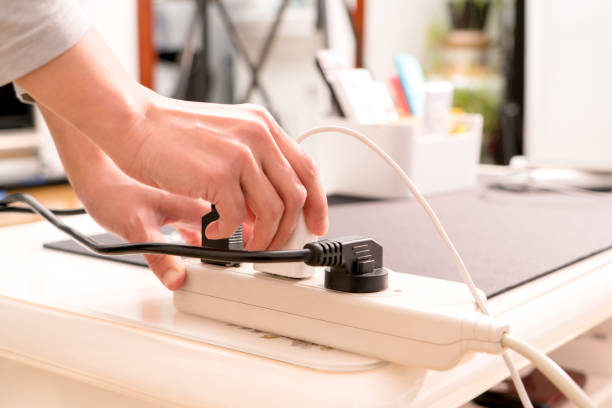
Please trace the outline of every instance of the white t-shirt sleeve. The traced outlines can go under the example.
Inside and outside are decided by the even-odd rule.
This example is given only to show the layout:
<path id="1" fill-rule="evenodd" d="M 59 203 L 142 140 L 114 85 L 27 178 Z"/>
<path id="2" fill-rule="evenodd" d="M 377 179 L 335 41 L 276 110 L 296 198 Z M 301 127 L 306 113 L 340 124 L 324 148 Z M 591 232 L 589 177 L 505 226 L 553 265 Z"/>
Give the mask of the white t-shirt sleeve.
<path id="1" fill-rule="evenodd" d="M 90 23 L 75 0 L 0 0 L 0 86 L 11 82 L 47 63 L 73 46 L 81 39 L 89 27 Z"/>

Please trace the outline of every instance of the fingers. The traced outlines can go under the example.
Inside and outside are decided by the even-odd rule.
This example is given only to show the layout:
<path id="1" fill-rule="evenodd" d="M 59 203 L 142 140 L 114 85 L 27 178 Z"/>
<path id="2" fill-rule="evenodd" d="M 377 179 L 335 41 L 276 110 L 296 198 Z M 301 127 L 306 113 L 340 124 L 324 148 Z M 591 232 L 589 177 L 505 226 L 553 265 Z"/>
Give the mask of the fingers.
<path id="1" fill-rule="evenodd" d="M 178 229 L 194 231 L 201 235 L 201 220 L 202 216 L 210 212 L 210 203 L 200 199 L 195 199 L 188 197 L 172 194 L 166 194 L 160 201 L 158 205 L 159 213 L 164 216 L 160 221 L 160 225 L 170 224 Z"/>
<path id="2" fill-rule="evenodd" d="M 178 257 L 166 255 L 154 255 L 146 254 L 144 257 L 151 270 L 168 289 L 175 290 L 181 286 L 185 278 L 185 272 L 183 263 Z M 131 242 L 166 242 L 163 234 L 157 225 L 150 225 L 147 223 L 137 223 L 141 225 L 135 225 L 125 232 L 123 238 Z"/>
<path id="3" fill-rule="evenodd" d="M 245 248 L 252 250 L 262 250 L 268 248 L 275 235 L 284 210 L 284 204 L 253 154 L 252 150 L 245 144 L 232 144 L 234 158 L 231 165 L 238 176 L 227 177 L 229 170 L 224 172 L 224 177 L 216 176 L 214 186 L 208 192 L 208 196 L 215 205 L 220 218 L 207 226 L 205 233 L 207 238 L 212 239 L 227 238 L 237 229 L 239 225 L 247 221 L 252 225 L 248 240 L 245 240 Z"/>
<path id="4" fill-rule="evenodd" d="M 242 109 L 253 110 L 256 116 L 248 128 L 239 129 L 246 152 L 239 159 L 241 165 L 241 186 L 247 205 L 255 215 L 252 238 L 245 247 L 250 250 L 280 249 L 290 237 L 300 216 L 300 212 L 304 211 L 308 227 L 314 234 L 323 235 L 327 230 L 327 204 L 325 195 L 313 162 L 280 128 L 263 108 L 246 105 Z M 224 235 L 231 234 L 233 228 Z"/>
<path id="5" fill-rule="evenodd" d="M 249 210 L 254 218 L 252 225 L 252 233 L 250 239 L 246 243 L 245 248 L 248 250 L 263 250 L 269 248 L 274 239 L 277 234 L 281 220 L 285 211 L 285 205 L 276 190 L 259 165 L 254 159 L 246 166 L 242 176 L 242 184 Z"/>
<path id="6" fill-rule="evenodd" d="M 267 111 L 260 109 L 259 114 L 267 123 L 274 138 L 283 155 L 284 155 L 299 178 L 306 191 L 305 201 L 303 207 L 306 223 L 311 232 L 319 236 L 323 235 L 327 232 L 328 224 L 328 212 L 326 196 L 315 163 L 300 147 L 295 141 L 286 134 Z"/>
<path id="7" fill-rule="evenodd" d="M 289 238 L 293 232 L 297 221 L 303 209 L 304 204 L 307 197 L 307 192 L 296 173 L 280 151 L 276 143 L 272 140 L 273 146 L 267 150 L 268 156 L 277 156 L 270 160 L 262 160 L 262 166 L 266 175 L 276 190 L 283 206 L 284 210 L 278 224 L 277 230 L 273 240 L 269 245 L 268 249 L 273 250 L 280 249 Z"/>
<path id="8" fill-rule="evenodd" d="M 197 246 L 201 246 L 201 233 L 198 231 L 194 231 L 189 229 L 185 229 L 177 227 L 177 231 L 183 240 L 188 245 Z"/>
<path id="9" fill-rule="evenodd" d="M 252 220 L 247 219 L 242 225 L 242 230 L 243 242 L 245 243 L 244 247 L 246 248 L 248 247 L 248 243 L 252 240 L 253 234 L 253 229 L 254 219 Z"/>
<path id="10" fill-rule="evenodd" d="M 244 195 L 239 185 L 235 184 L 217 187 L 219 191 L 214 196 L 218 198 L 212 200 L 214 203 L 219 214 L 219 219 L 208 225 L 205 232 L 206 236 L 210 239 L 219 239 L 229 237 L 235 231 L 245 218 L 247 213 Z"/>
<path id="11" fill-rule="evenodd" d="M 253 219 L 251 240 L 246 241 L 245 247 L 250 250 L 262 250 L 268 248 L 275 238 L 277 231 L 285 210 L 285 205 L 278 193 L 278 188 L 273 184 L 264 171 L 260 162 L 254 155 L 256 140 L 266 140 L 266 135 L 261 134 L 264 130 L 263 126 L 253 129 L 244 129 L 244 133 L 257 134 L 248 142 L 239 142 L 218 141 L 216 147 L 223 156 L 232 160 L 228 163 L 215 166 L 222 169 L 211 180 L 206 197 L 214 203 L 219 214 L 219 219 L 208 226 L 205 232 L 206 236 L 211 239 L 218 239 L 230 236 L 240 224 L 249 218 Z M 293 221 L 284 221 L 281 238 L 286 240 L 294 226 L 301 202 L 292 210 Z M 276 161 L 284 160 L 284 166 L 292 171 L 288 163 L 282 158 L 282 154 L 278 150 Z M 274 145 L 272 137 L 268 132 L 267 139 Z M 275 179 L 282 179 L 283 175 L 277 174 Z M 299 183 L 297 176 L 293 174 L 293 179 Z"/>
<path id="12" fill-rule="evenodd" d="M 307 194 L 303 209 L 306 223 L 311 232 L 316 235 L 321 236 L 326 234 L 328 229 L 328 212 L 327 199 L 318 172 L 316 165 L 313 160 L 302 151 L 291 138 L 286 144 L 286 154 L 293 166 L 305 187 Z"/>

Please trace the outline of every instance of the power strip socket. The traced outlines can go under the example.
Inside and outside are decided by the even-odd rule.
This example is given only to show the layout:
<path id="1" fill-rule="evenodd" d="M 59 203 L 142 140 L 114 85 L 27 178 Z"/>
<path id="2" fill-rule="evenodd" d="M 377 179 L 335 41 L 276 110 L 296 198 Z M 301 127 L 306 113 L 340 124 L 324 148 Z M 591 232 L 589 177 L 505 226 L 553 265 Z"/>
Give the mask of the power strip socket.
<path id="1" fill-rule="evenodd" d="M 479 313 L 468 289 L 464 284 L 389 271 L 389 289 L 380 292 L 363 294 L 340 292 L 323 288 L 324 270 L 318 267 L 312 278 L 297 280 L 255 271 L 250 263 L 237 267 L 225 267 L 186 260 L 187 277 L 182 288 L 174 292 L 174 305 L 180 311 L 328 346 L 409 366 L 416 366 L 439 370 L 449 369 L 470 358 L 474 350 L 501 353 L 501 337 L 508 327 Z"/>

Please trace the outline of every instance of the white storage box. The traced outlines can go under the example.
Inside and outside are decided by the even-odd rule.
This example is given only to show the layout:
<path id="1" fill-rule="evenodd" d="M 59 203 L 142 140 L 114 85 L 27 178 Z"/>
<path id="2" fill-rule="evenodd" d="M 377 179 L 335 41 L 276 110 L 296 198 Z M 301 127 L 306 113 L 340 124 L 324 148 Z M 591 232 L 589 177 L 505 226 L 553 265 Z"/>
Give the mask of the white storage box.
<path id="1" fill-rule="evenodd" d="M 482 120 L 481 115 L 465 114 L 453 116 L 453 123 L 462 125 L 464 132 L 445 135 L 421 135 L 418 120 L 409 120 L 377 125 L 359 124 L 340 118 L 327 118 L 321 125 L 337 125 L 347 127 L 363 133 L 389 154 L 404 170 L 424 194 L 429 194 L 468 189 L 475 187 L 477 166 L 479 162 L 481 142 Z M 409 192 L 394 171 L 376 154 L 356 139 L 341 133 L 318 134 L 303 143 L 305 148 L 317 162 L 324 185 L 327 194 L 340 194 L 364 197 L 393 198 L 410 196 Z"/>

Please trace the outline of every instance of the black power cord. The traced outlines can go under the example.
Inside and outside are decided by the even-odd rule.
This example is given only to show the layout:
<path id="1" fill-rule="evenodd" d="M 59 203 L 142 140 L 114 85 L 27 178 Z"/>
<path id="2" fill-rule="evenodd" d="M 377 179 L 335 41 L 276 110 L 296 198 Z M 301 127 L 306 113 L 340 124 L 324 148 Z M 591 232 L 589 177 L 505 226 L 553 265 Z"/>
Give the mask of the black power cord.
<path id="1" fill-rule="evenodd" d="M 128 243 L 112 245 L 101 244 L 64 223 L 56 215 L 67 215 L 84 214 L 85 210 L 81 209 L 73 210 L 49 210 L 32 197 L 26 194 L 17 193 L 6 196 L 0 202 L 0 211 L 7 212 L 33 212 L 38 214 L 56 227 L 93 252 L 104 255 L 116 255 L 146 253 L 151 254 L 161 254 L 220 261 L 258 263 L 291 262 L 302 262 L 309 263 L 312 253 L 310 249 L 275 251 L 247 251 L 225 250 L 185 245 L 162 243 Z M 13 203 L 25 203 L 30 209 L 22 207 L 12 206 Z"/>
<path id="2" fill-rule="evenodd" d="M 101 244 L 64 223 L 56 215 L 72 215 L 85 213 L 84 209 L 70 210 L 49 210 L 32 197 L 26 194 L 17 193 L 6 196 L 0 202 L 0 211 L 29 212 L 27 207 L 12 206 L 16 203 L 24 203 L 34 212 L 38 214 L 86 248 L 101 255 L 115 255 L 145 253 L 150 254 L 162 254 L 201 259 L 202 261 L 225 264 L 232 263 L 270 263 L 303 262 L 311 266 L 326 266 L 324 287 L 345 292 L 361 293 L 376 292 L 386 289 L 388 285 L 388 271 L 382 266 L 383 252 L 382 247 L 372 239 L 354 236 L 341 238 L 334 240 L 324 240 L 307 243 L 303 249 L 274 251 L 246 251 L 233 249 L 204 247 L 163 243 L 127 243 L 111 245 Z"/>
<path id="3" fill-rule="evenodd" d="M 68 216 L 81 215 L 86 214 L 86 210 L 83 208 L 77 208 L 75 209 L 48 209 L 51 213 L 57 216 Z M 36 212 L 30 208 L 0 204 L 0 212 L 26 213 L 32 214 L 36 214 Z"/>

